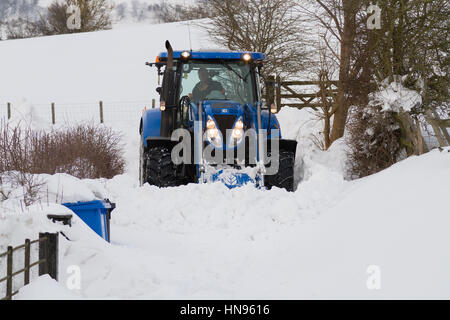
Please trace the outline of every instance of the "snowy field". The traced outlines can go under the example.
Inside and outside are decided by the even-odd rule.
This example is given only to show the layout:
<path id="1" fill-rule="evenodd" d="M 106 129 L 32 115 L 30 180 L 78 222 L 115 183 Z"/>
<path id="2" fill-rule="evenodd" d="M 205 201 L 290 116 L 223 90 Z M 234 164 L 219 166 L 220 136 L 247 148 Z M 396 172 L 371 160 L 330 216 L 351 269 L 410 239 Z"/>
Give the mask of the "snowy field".
<path id="1" fill-rule="evenodd" d="M 94 33 L 0 42 L 0 103 L 13 101 L 13 123 L 28 122 L 36 127 L 49 128 L 48 105 L 52 102 L 70 105 L 75 102 L 88 104 L 99 100 L 136 102 L 131 110 L 121 110 L 123 120 L 105 124 L 123 132 L 127 165 L 126 173 L 109 180 L 81 180 L 62 174 L 40 177 L 46 182 L 41 203 L 24 210 L 15 198 L 4 202 L 0 206 L 0 253 L 9 245 L 19 245 L 27 237 L 36 238 L 38 231 L 62 230 L 72 241 L 60 237 L 60 283 L 43 276 L 22 290 L 16 299 L 122 299 L 280 299 L 355 298 L 359 299 L 422 298 L 450 298 L 450 210 L 447 205 L 450 192 L 450 148 L 407 159 L 375 175 L 352 181 L 346 180 L 345 143 L 339 140 L 326 152 L 320 151 L 311 140 L 321 131 L 321 124 L 309 111 L 283 108 L 278 115 L 284 137 L 298 140 L 296 171 L 297 191 L 291 194 L 280 189 L 265 191 L 247 187 L 230 190 L 220 184 L 183 186 L 176 188 L 160 189 L 147 185 L 139 188 L 137 176 L 139 140 L 137 126 L 142 103 L 156 97 L 156 72 L 143 66 L 145 61 L 153 61 L 167 38 L 176 49 L 189 48 L 185 23 L 164 25 L 124 25 L 114 30 Z M 104 242 L 76 217 L 72 228 L 57 226 L 46 220 L 46 213 L 66 213 L 65 207 L 53 203 L 99 199 L 110 198 L 117 206 L 112 215 L 111 244 Z M 81 290 L 68 290 L 65 285 L 70 275 L 66 270 L 73 265 L 81 267 Z M 193 49 L 213 45 L 199 28 L 193 28 Z M 67 115 L 65 122 L 86 120 L 82 116 L 96 117 L 96 109 L 87 108 Z M 380 289 L 371 290 L 367 285 L 372 268 L 380 271 Z M 0 265 L 0 278 L 5 267 Z"/>

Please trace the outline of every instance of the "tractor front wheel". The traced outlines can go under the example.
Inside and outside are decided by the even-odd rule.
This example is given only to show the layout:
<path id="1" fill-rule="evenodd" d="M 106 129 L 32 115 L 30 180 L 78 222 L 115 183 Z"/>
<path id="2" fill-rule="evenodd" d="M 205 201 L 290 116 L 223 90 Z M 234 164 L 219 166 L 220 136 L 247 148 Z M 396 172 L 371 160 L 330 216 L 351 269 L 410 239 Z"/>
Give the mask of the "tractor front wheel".
<path id="1" fill-rule="evenodd" d="M 171 158 L 171 151 L 166 147 L 154 147 L 149 149 L 146 159 L 145 172 L 145 181 L 152 185 L 159 187 L 171 187 L 179 185 L 176 176 L 176 168 Z"/>
<path id="2" fill-rule="evenodd" d="M 270 190 L 273 186 L 286 189 L 288 191 L 294 191 L 294 171 L 295 157 L 295 153 L 291 151 L 281 150 L 280 149 L 278 162 L 279 162 L 278 170 L 275 174 L 271 175 L 265 175 L 264 180 L 265 186 Z"/>

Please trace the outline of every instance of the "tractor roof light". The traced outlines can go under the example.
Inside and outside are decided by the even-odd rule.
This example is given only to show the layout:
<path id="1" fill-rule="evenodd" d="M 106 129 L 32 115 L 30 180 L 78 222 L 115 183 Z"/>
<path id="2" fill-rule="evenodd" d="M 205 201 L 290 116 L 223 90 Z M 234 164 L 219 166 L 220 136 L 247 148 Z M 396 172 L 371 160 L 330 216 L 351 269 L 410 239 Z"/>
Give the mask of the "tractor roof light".
<path id="1" fill-rule="evenodd" d="M 252 61 L 252 59 L 253 59 L 251 54 L 249 53 L 245 53 L 242 55 L 242 59 L 243 61 L 248 63 Z"/>
<path id="2" fill-rule="evenodd" d="M 180 55 L 182 61 L 186 61 L 189 60 L 190 56 L 191 58 L 191 53 L 188 51 L 183 51 Z"/>

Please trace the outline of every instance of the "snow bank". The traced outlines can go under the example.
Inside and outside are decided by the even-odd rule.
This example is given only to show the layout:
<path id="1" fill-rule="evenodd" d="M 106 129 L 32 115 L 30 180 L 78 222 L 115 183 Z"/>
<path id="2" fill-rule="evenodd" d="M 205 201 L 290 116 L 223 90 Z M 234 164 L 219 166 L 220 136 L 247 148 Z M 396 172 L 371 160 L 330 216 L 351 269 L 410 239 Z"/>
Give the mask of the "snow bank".
<path id="1" fill-rule="evenodd" d="M 81 180 L 67 174 L 58 174 L 52 175 L 44 174 L 34 175 L 34 181 L 39 188 L 34 202 L 42 206 L 47 206 L 54 203 L 62 203 L 82 201 L 102 200 L 106 198 L 108 193 L 103 186 L 104 183 L 102 179 L 94 180 L 87 179 Z M 25 207 L 24 202 L 24 196 L 26 192 L 23 186 L 17 185 L 13 185 L 9 180 L 3 179 L 3 183 L 0 186 L 0 190 L 3 194 L 8 195 L 6 200 L 0 201 L 0 214 L 13 213 L 19 213 L 30 209 Z"/>
<path id="2" fill-rule="evenodd" d="M 441 152 L 437 149 L 419 157 L 411 157 L 377 174 L 356 181 L 345 181 L 339 173 L 318 164 L 293 194 L 280 189 L 265 191 L 247 187 L 229 190 L 219 183 L 208 185 L 193 184 L 176 188 L 161 189 L 147 185 L 136 187 L 134 178 L 124 175 L 103 181 L 81 181 L 82 185 L 101 184 L 107 195 L 117 203 L 111 226 L 112 244 L 106 243 L 77 218 L 72 228 L 51 224 L 39 215 L 12 215 L 0 220 L 3 245 L 5 232 L 9 235 L 8 242 L 23 242 L 23 236 L 31 236 L 41 229 L 59 228 L 72 240 L 61 239 L 60 265 L 60 284 L 64 285 L 69 277 L 68 266 L 79 266 L 81 271 L 81 289 L 75 293 L 80 298 L 123 299 L 234 299 L 365 298 L 375 299 L 398 298 L 450 298 L 450 252 L 448 247 L 450 220 L 446 200 L 450 191 L 450 147 Z M 369 290 L 366 284 L 369 278 L 368 267 L 375 265 L 381 270 L 381 289 Z M 47 282 L 35 284 L 45 290 L 50 286 Z"/>
<path id="3" fill-rule="evenodd" d="M 19 293 L 13 298 L 16 300 L 79 300 L 80 298 L 78 295 L 64 287 L 59 283 L 47 275 L 45 275 L 40 277 L 28 285 L 20 289 Z"/>
<path id="4" fill-rule="evenodd" d="M 347 179 L 347 154 L 348 150 L 344 137 L 334 142 L 330 148 L 326 151 L 321 150 L 314 141 L 323 140 L 323 121 L 316 115 L 314 111 L 306 108 L 302 109 L 283 107 L 277 115 L 281 128 L 282 138 L 296 140 L 298 143 L 296 152 L 295 179 L 296 184 L 303 180 L 311 177 L 315 171 L 317 166 L 320 166 L 319 171 L 324 170 L 332 172 Z"/>

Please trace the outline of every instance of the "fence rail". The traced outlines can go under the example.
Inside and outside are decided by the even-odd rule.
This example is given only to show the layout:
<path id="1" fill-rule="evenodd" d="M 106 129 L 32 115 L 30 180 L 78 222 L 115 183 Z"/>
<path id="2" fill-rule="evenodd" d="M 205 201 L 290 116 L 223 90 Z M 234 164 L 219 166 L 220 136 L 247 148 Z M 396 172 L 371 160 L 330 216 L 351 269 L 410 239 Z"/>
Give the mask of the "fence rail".
<path id="1" fill-rule="evenodd" d="M 2 298 L 0 300 L 10 300 L 20 291 L 18 290 L 13 291 L 13 278 L 23 273 L 24 273 L 24 285 L 28 285 L 30 282 L 30 272 L 33 267 L 39 266 L 39 276 L 46 274 L 49 274 L 53 279 L 58 280 L 58 233 L 40 233 L 38 239 L 33 241 L 26 239 L 25 243 L 16 247 L 8 246 L 6 252 L 0 254 L 0 259 L 6 258 L 6 276 L 0 279 L 0 283 L 6 282 L 6 295 Z M 14 271 L 13 269 L 14 263 L 14 253 L 24 248 L 24 266 L 22 269 Z M 31 263 L 31 246 L 37 243 L 39 244 L 39 259 L 36 261 Z"/>

